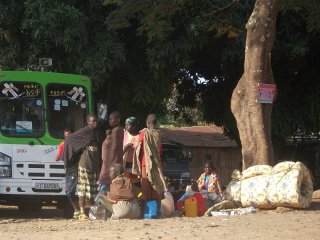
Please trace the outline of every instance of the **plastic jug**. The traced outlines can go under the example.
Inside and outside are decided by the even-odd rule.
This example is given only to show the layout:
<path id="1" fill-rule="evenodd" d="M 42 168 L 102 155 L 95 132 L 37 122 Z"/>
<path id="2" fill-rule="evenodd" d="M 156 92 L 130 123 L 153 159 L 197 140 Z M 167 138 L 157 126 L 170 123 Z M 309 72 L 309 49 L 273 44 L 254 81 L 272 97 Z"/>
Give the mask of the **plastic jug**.
<path id="1" fill-rule="evenodd" d="M 146 202 L 144 209 L 144 218 L 153 219 L 158 217 L 158 210 L 157 201 L 154 200 Z"/>
<path id="2" fill-rule="evenodd" d="M 185 216 L 188 217 L 197 217 L 198 215 L 197 201 L 195 197 L 191 197 L 185 200 Z"/>

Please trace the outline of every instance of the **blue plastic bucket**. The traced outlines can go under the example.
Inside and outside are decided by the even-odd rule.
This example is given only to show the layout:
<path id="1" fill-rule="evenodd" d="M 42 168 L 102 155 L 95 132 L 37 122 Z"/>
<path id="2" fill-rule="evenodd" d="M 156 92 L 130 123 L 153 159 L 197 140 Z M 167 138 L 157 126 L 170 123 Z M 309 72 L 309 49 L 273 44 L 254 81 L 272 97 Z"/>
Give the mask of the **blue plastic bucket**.
<path id="1" fill-rule="evenodd" d="M 144 218 L 153 219 L 158 217 L 158 214 L 157 201 L 153 200 L 152 201 L 148 201 L 145 205 L 144 210 Z"/>

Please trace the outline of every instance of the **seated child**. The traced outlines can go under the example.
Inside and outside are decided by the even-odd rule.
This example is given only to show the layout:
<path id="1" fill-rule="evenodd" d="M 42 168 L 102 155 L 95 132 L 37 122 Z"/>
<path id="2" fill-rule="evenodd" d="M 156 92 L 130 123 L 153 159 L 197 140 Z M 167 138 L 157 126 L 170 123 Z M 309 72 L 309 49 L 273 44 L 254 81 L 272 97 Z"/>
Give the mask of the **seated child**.
<path id="1" fill-rule="evenodd" d="M 187 186 L 185 194 L 177 201 L 177 210 L 181 210 L 184 206 L 184 204 L 185 200 L 191 197 L 195 197 L 197 201 L 198 212 L 198 216 L 203 216 L 207 210 L 207 207 L 205 203 L 205 200 L 200 192 L 199 193 L 198 187 L 196 182 L 193 182 L 192 185 L 189 185 Z"/>

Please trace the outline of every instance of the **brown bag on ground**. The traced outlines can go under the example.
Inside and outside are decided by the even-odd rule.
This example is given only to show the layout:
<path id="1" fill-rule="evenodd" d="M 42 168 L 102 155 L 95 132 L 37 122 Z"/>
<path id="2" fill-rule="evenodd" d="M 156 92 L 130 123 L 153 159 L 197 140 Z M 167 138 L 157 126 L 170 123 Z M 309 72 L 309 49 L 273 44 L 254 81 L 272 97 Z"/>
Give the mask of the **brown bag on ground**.
<path id="1" fill-rule="evenodd" d="M 109 195 L 111 199 L 118 201 L 128 201 L 132 199 L 133 199 L 134 196 L 132 186 L 129 178 L 127 177 L 121 176 L 116 178 L 112 181 L 112 182 L 110 186 L 110 191 Z"/>

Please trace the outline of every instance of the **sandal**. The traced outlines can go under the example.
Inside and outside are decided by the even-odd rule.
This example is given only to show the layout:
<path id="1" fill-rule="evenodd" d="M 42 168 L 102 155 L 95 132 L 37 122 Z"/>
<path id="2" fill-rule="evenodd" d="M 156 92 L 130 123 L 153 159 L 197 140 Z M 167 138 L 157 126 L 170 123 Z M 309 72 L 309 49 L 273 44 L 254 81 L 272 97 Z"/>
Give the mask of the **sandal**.
<path id="1" fill-rule="evenodd" d="M 88 216 L 86 214 L 82 213 L 78 216 L 78 220 L 82 221 L 86 221 L 89 220 Z"/>
<path id="2" fill-rule="evenodd" d="M 74 212 L 74 214 L 72 218 L 74 219 L 78 219 L 79 217 L 82 213 L 81 211 L 76 211 L 78 212 Z"/>

